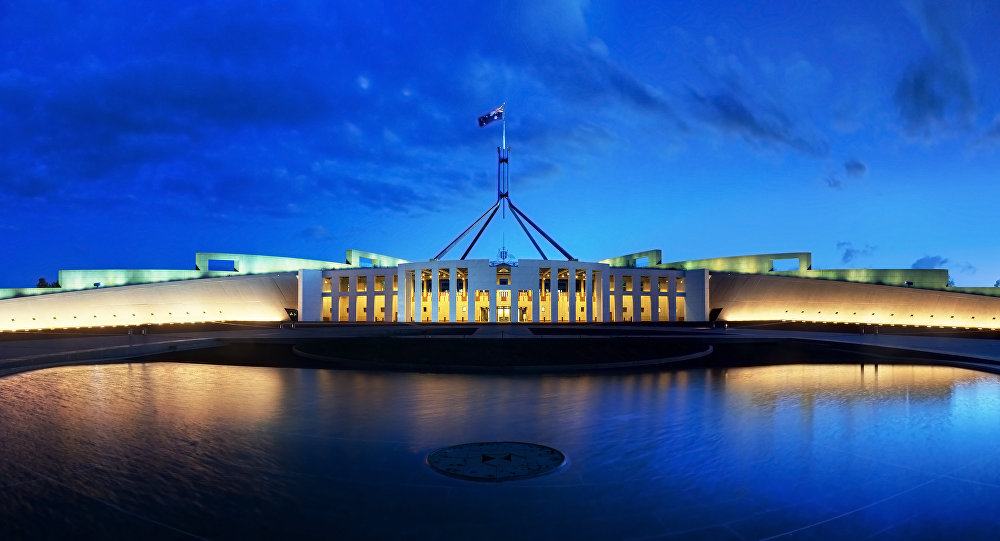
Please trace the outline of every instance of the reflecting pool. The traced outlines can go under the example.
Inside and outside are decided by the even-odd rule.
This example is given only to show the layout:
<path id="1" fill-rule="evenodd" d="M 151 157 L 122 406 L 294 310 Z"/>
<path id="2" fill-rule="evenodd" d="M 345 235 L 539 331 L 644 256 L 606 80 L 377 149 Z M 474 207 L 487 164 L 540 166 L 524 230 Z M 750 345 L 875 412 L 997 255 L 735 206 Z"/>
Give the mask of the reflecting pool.
<path id="1" fill-rule="evenodd" d="M 997 539 L 1000 532 L 1000 377 L 943 366 L 803 365 L 607 375 L 512 376 L 448 375 L 154 363 L 57 368 L 0 378 L 0 537 L 207 538 L 279 537 L 610 539 Z M 567 455 L 566 466 L 538 478 L 498 483 L 472 482 L 440 475 L 425 464 L 426 455 L 441 447 L 474 441 L 526 441 L 554 447 Z"/>

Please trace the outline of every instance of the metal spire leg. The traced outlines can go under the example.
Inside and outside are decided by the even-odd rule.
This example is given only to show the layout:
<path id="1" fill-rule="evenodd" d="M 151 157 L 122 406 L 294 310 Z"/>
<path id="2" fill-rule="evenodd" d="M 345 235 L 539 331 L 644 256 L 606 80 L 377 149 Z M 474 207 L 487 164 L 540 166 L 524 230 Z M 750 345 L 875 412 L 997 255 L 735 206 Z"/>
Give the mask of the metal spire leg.
<path id="1" fill-rule="evenodd" d="M 548 259 L 525 225 L 522 220 L 517 213 L 512 210 L 512 214 L 516 219 L 529 239 L 531 241 L 535 248 L 541 256 L 544 261 Z"/>
<path id="2" fill-rule="evenodd" d="M 493 210 L 489 217 L 480 229 L 475 237 L 472 242 L 463 254 L 460 260 L 465 260 L 466 257 L 478 240 L 483 232 L 489 224 L 493 217 L 496 213 L 499 207 L 496 205 L 494 205 Z"/>
<path id="3" fill-rule="evenodd" d="M 567 260 L 571 260 L 575 259 L 550 237 L 538 226 L 518 208 L 513 203 L 508 196 L 507 201 L 512 211 L 516 214 L 521 216 L 553 246 L 562 253 L 562 254 Z"/>
<path id="4" fill-rule="evenodd" d="M 485 217 L 492 211 L 494 211 L 501 201 L 499 200 L 490 207 L 465 230 L 444 249 L 432 259 L 439 260 L 458 243 Z"/>

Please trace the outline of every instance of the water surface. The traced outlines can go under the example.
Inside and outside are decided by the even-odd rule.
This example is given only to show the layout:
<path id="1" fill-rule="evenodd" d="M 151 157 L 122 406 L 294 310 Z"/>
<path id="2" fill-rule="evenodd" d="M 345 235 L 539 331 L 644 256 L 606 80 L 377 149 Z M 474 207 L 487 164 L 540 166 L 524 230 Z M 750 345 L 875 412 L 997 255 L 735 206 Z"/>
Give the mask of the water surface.
<path id="1" fill-rule="evenodd" d="M 58 368 L 0 378 L 0 537 L 210 538 L 295 537 L 753 539 L 781 536 L 788 539 L 996 539 L 1000 534 L 1000 379 L 992 375 L 946 367 L 807 365 L 615 375 L 541 376 L 442 375 L 157 363 Z M 439 475 L 424 463 L 426 455 L 442 446 L 485 440 L 529 441 L 556 447 L 569 457 L 566 467 L 540 478 L 495 484 L 464 481 Z"/>

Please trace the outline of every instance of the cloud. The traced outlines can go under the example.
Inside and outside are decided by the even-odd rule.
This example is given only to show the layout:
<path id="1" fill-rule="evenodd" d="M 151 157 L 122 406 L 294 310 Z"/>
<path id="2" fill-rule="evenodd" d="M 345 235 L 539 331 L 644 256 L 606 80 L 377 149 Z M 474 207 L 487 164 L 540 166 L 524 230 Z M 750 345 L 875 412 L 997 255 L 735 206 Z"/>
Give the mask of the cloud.
<path id="1" fill-rule="evenodd" d="M 975 274 L 977 269 L 972 264 L 968 262 L 958 264 L 958 271 L 964 274 Z"/>
<path id="2" fill-rule="evenodd" d="M 811 156 L 826 156 L 830 147 L 824 138 L 805 134 L 794 125 L 789 116 L 777 108 L 763 106 L 755 102 L 745 93 L 732 88 L 705 93 L 689 87 L 688 93 L 694 114 L 704 122 L 724 133 L 740 137 L 758 147 L 786 147 Z"/>
<path id="3" fill-rule="evenodd" d="M 0 19 L 0 33 L 13 48 L 0 60 L 0 201 L 42 200 L 67 205 L 98 200 L 105 206 L 131 198 L 162 203 L 162 212 L 187 216 L 258 214 L 290 218 L 324 198 L 346 195 L 354 199 L 325 201 L 327 206 L 354 204 L 387 212 L 404 212 L 435 207 L 403 184 L 419 178 L 428 193 L 456 182 L 454 175 L 430 176 L 444 151 L 454 155 L 485 136 L 472 127 L 482 99 L 464 87 L 473 42 L 444 49 L 445 38 L 421 25 L 405 25 L 381 38 L 376 49 L 369 45 L 373 27 L 391 26 L 410 17 L 374 21 L 359 8 L 325 7 L 309 2 L 289 2 L 279 13 L 266 6 L 224 1 L 180 8 L 155 7 L 143 24 L 136 24 L 127 3 L 111 1 L 103 18 L 63 17 L 60 32 L 33 24 L 16 9 L 9 19 Z M 340 164 L 342 184 L 320 189 L 311 164 L 331 160 Z M 392 168 L 398 181 L 386 181 L 368 171 Z"/>
<path id="4" fill-rule="evenodd" d="M 909 67 L 897 82 L 893 96 L 904 130 L 912 137 L 934 137 L 944 130 L 957 127 L 964 129 L 971 125 L 972 118 L 978 106 L 972 88 L 973 72 L 965 46 L 950 20 L 950 14 L 944 9 L 945 5 L 929 0 L 918 0 L 908 4 L 910 14 L 920 26 L 928 49 L 925 55 Z"/>
<path id="5" fill-rule="evenodd" d="M 518 93 L 527 96 L 544 98 L 545 124 L 568 126 L 583 120 L 577 111 L 586 106 L 590 121 L 603 124 L 601 128 L 618 126 L 623 120 L 648 119 L 657 121 L 664 134 L 685 133 L 688 129 L 687 122 L 676 111 L 669 95 L 643 80 L 624 66 L 601 40 L 589 37 L 579 2 L 524 2 L 511 16 L 519 21 L 512 29 L 519 47 L 504 47 L 504 53 L 492 63 L 483 64 L 492 68 L 472 77 L 482 86 L 488 83 L 489 93 L 516 84 Z M 542 22 L 538 32 L 529 31 Z"/>
<path id="6" fill-rule="evenodd" d="M 603 100 L 612 99 L 642 112 L 656 114 L 669 121 L 674 128 L 685 128 L 684 124 L 679 118 L 665 99 L 652 88 L 602 54 L 592 48 L 576 47 L 567 47 L 551 51 L 554 53 L 532 66 L 537 76 L 556 89 L 560 95 L 570 97 L 576 100 L 600 103 Z"/>
<path id="7" fill-rule="evenodd" d="M 513 22 L 502 26 L 508 35 L 498 37 L 496 45 L 504 52 L 497 58 L 502 61 L 502 69 L 493 69 L 474 80 L 493 82 L 490 92 L 496 92 L 496 88 L 510 88 L 512 79 L 537 82 L 537 88 L 521 88 L 525 94 L 550 94 L 558 106 L 547 108 L 546 123 L 567 126 L 582 120 L 577 116 L 565 116 L 566 104 L 575 106 L 586 105 L 595 113 L 591 118 L 598 118 L 602 112 L 612 112 L 615 116 L 604 121 L 609 126 L 620 124 L 622 111 L 635 117 L 657 119 L 666 133 L 687 131 L 688 127 L 664 92 L 642 80 L 618 61 L 604 42 L 592 36 L 588 24 L 589 0 L 515 0 L 505 11 L 504 18 Z M 493 19 L 497 15 L 487 7 L 484 18 Z"/>
<path id="8" fill-rule="evenodd" d="M 864 257 L 871 256 L 877 248 L 866 244 L 863 248 L 855 248 L 851 242 L 847 241 L 841 241 L 836 244 L 837 249 L 842 251 L 842 262 L 846 264 L 850 263 L 859 257 Z"/>
<path id="9" fill-rule="evenodd" d="M 914 269 L 942 269 L 950 263 L 949 259 L 938 255 L 932 256 L 925 256 L 915 261 L 910 267 Z M 976 267 L 968 262 L 960 263 L 950 262 L 957 267 L 958 272 L 965 274 L 976 274 Z"/>
<path id="10" fill-rule="evenodd" d="M 852 158 L 844 163 L 844 167 L 846 175 L 851 178 L 859 178 L 865 175 L 868 169 L 865 164 Z"/>
<path id="11" fill-rule="evenodd" d="M 849 179 L 854 179 L 863 177 L 867 172 L 867 166 L 863 163 L 855 159 L 851 159 L 844 162 L 843 167 L 843 172 L 837 171 L 831 172 L 824 176 L 823 180 L 829 188 L 839 190 L 843 189 L 845 185 L 845 177 Z"/>
<path id="12" fill-rule="evenodd" d="M 936 269 L 943 268 L 948 263 L 948 259 L 941 256 L 934 255 L 936 256 L 925 256 L 915 261 L 910 267 L 914 269 Z"/>
<path id="13" fill-rule="evenodd" d="M 913 136 L 931 136 L 942 127 L 956 124 L 964 126 L 968 125 L 976 108 L 967 74 L 963 74 L 954 67 L 941 64 L 929 59 L 911 68 L 898 83 L 894 95 L 895 102 L 907 133 Z"/>
<path id="14" fill-rule="evenodd" d="M 828 156 L 830 144 L 824 134 L 812 128 L 811 115 L 816 101 L 825 99 L 833 77 L 827 68 L 815 64 L 799 52 L 791 51 L 780 60 L 773 60 L 754 51 L 752 42 L 732 39 L 724 32 L 717 36 L 712 35 L 697 37 L 677 27 L 672 31 L 677 47 L 690 57 L 700 78 L 688 79 L 676 92 L 676 102 L 687 119 L 724 135 L 742 139 L 758 150 L 790 150 L 813 157 Z"/>

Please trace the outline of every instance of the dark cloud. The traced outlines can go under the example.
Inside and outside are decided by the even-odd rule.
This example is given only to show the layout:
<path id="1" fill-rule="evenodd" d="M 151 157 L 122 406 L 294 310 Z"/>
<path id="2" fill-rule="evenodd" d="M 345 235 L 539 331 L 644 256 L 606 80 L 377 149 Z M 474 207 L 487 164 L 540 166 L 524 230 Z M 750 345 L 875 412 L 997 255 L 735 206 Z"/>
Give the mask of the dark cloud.
<path id="1" fill-rule="evenodd" d="M 400 213 L 423 212 L 439 210 L 443 202 L 423 191 L 417 189 L 414 185 L 395 183 L 377 179 L 361 179 L 350 177 L 342 177 L 333 189 L 337 194 L 365 207 L 375 210 L 385 209 Z"/>
<path id="2" fill-rule="evenodd" d="M 852 159 L 846 161 L 844 164 L 844 169 L 847 176 L 853 178 L 858 178 L 864 176 L 867 172 L 868 168 L 865 164 L 857 160 Z"/>
<path id="3" fill-rule="evenodd" d="M 165 209 L 183 214 L 294 216 L 302 211 L 298 203 L 328 194 L 353 194 L 361 205 L 397 211 L 430 205 L 411 191 L 377 179 L 365 183 L 355 178 L 332 190 L 318 190 L 310 168 L 315 163 L 337 158 L 345 170 L 400 166 L 400 176 L 420 179 L 427 188 L 458 182 L 453 174 L 444 178 L 425 175 L 434 166 L 434 156 L 420 151 L 450 145 L 471 134 L 483 136 L 468 127 L 478 110 L 474 93 L 462 100 L 463 49 L 443 50 L 440 57 L 414 49 L 413 58 L 439 58 L 442 62 L 412 62 L 396 53 L 411 51 L 401 43 L 424 43 L 412 35 L 422 25 L 410 25 L 388 35 L 386 49 L 368 50 L 372 25 L 381 26 L 387 21 L 345 7 L 325 8 L 309 2 L 289 3 L 278 12 L 237 2 L 152 7 L 153 12 L 137 18 L 128 4 L 110 2 L 101 19 L 15 9 L 20 20 L 0 20 L 0 46 L 15 51 L 0 60 L 0 198 L 71 201 L 158 199 Z M 65 27 L 57 33 L 26 20 L 43 15 Z M 369 82 L 370 90 L 357 83 L 367 68 L 383 75 Z M 442 102 L 469 113 L 441 116 Z"/>
<path id="4" fill-rule="evenodd" d="M 977 270 L 975 266 L 968 262 L 958 264 L 958 271 L 965 274 L 975 274 Z"/>
<path id="5" fill-rule="evenodd" d="M 923 0 L 910 3 L 910 12 L 920 26 L 928 48 L 927 53 L 905 71 L 896 85 L 893 97 L 905 130 L 910 136 L 933 137 L 943 129 L 968 127 L 977 108 L 977 103 L 972 88 L 973 71 L 964 45 L 951 21 L 951 14 L 945 9 L 947 5 L 930 0 Z"/>
<path id="6" fill-rule="evenodd" d="M 834 171 L 827 174 L 823 180 L 829 188 L 839 190 L 844 188 L 845 184 L 845 177 L 848 179 L 854 179 L 862 177 L 867 173 L 867 166 L 863 163 L 854 159 L 846 161 L 843 165 L 843 171 Z"/>
<path id="7" fill-rule="evenodd" d="M 915 136 L 929 136 L 940 127 L 954 124 L 967 125 L 976 107 L 971 91 L 968 75 L 957 71 L 954 67 L 940 64 L 930 60 L 926 60 L 920 64 L 911 68 L 898 83 L 894 95 L 894 100 L 899 109 L 900 116 L 908 133 Z"/>
<path id="8" fill-rule="evenodd" d="M 877 248 L 866 244 L 863 248 L 855 248 L 851 242 L 847 241 L 841 241 L 836 244 L 837 249 L 842 251 L 842 262 L 846 264 L 850 263 L 859 257 L 871 256 Z"/>
<path id="9" fill-rule="evenodd" d="M 599 106 L 611 100 L 632 108 L 646 115 L 655 115 L 667 123 L 668 129 L 686 131 L 687 126 L 664 97 L 601 53 L 586 47 L 565 47 L 551 50 L 545 55 L 533 60 L 530 66 L 535 75 L 559 95 L 578 101 L 591 102 Z"/>
<path id="10" fill-rule="evenodd" d="M 934 255 L 936 256 L 925 256 L 915 261 L 910 267 L 914 269 L 934 269 L 943 268 L 948 263 L 948 259 L 941 256 Z"/>
<path id="11" fill-rule="evenodd" d="M 777 109 L 756 104 L 744 93 L 729 89 L 711 93 L 702 93 L 689 87 L 689 96 L 694 106 L 694 111 L 701 119 L 723 132 L 738 136 L 757 146 L 764 147 L 787 147 L 802 153 L 815 156 L 825 156 L 829 151 L 828 143 L 820 137 L 812 137 L 801 133 L 785 113 Z"/>
<path id="12" fill-rule="evenodd" d="M 105 2 L 99 15 L 87 16 L 57 3 L 17 5 L 0 23 L 0 147 L 0 198 L 7 200 L 89 201 L 118 198 L 158 199 L 171 213 L 237 216 L 241 213 L 286 217 L 301 213 L 301 200 L 398 212 L 440 208 L 428 193 L 449 192 L 478 178 L 467 169 L 441 166 L 442 152 L 453 161 L 465 151 L 493 146 L 497 131 L 476 129 L 474 117 L 495 105 L 509 71 L 520 84 L 545 87 L 538 111 L 555 101 L 568 104 L 522 120 L 522 140 L 556 150 L 612 139 L 610 111 L 660 119 L 673 130 L 684 128 L 666 99 L 589 41 L 581 4 L 519 2 L 512 6 L 512 17 L 538 22 L 538 11 L 561 20 L 557 40 L 523 32 L 515 48 L 498 46 L 510 38 L 494 25 L 484 28 L 468 23 L 492 20 L 492 7 L 471 5 L 454 17 L 428 17 L 423 6 L 403 4 L 389 7 L 287 2 L 278 10 L 271 5 L 224 1 L 146 5 L 141 11 L 129 2 Z M 525 181 L 553 173 L 535 162 L 528 162 Z M 596 114 L 587 120 L 575 116 L 574 105 L 591 106 Z M 315 170 L 315 165 L 336 162 L 339 174 Z M 487 154 L 483 169 L 489 177 L 493 164 Z M 392 170 L 391 181 L 374 172 Z M 537 88 L 513 89 L 530 96 Z"/>

